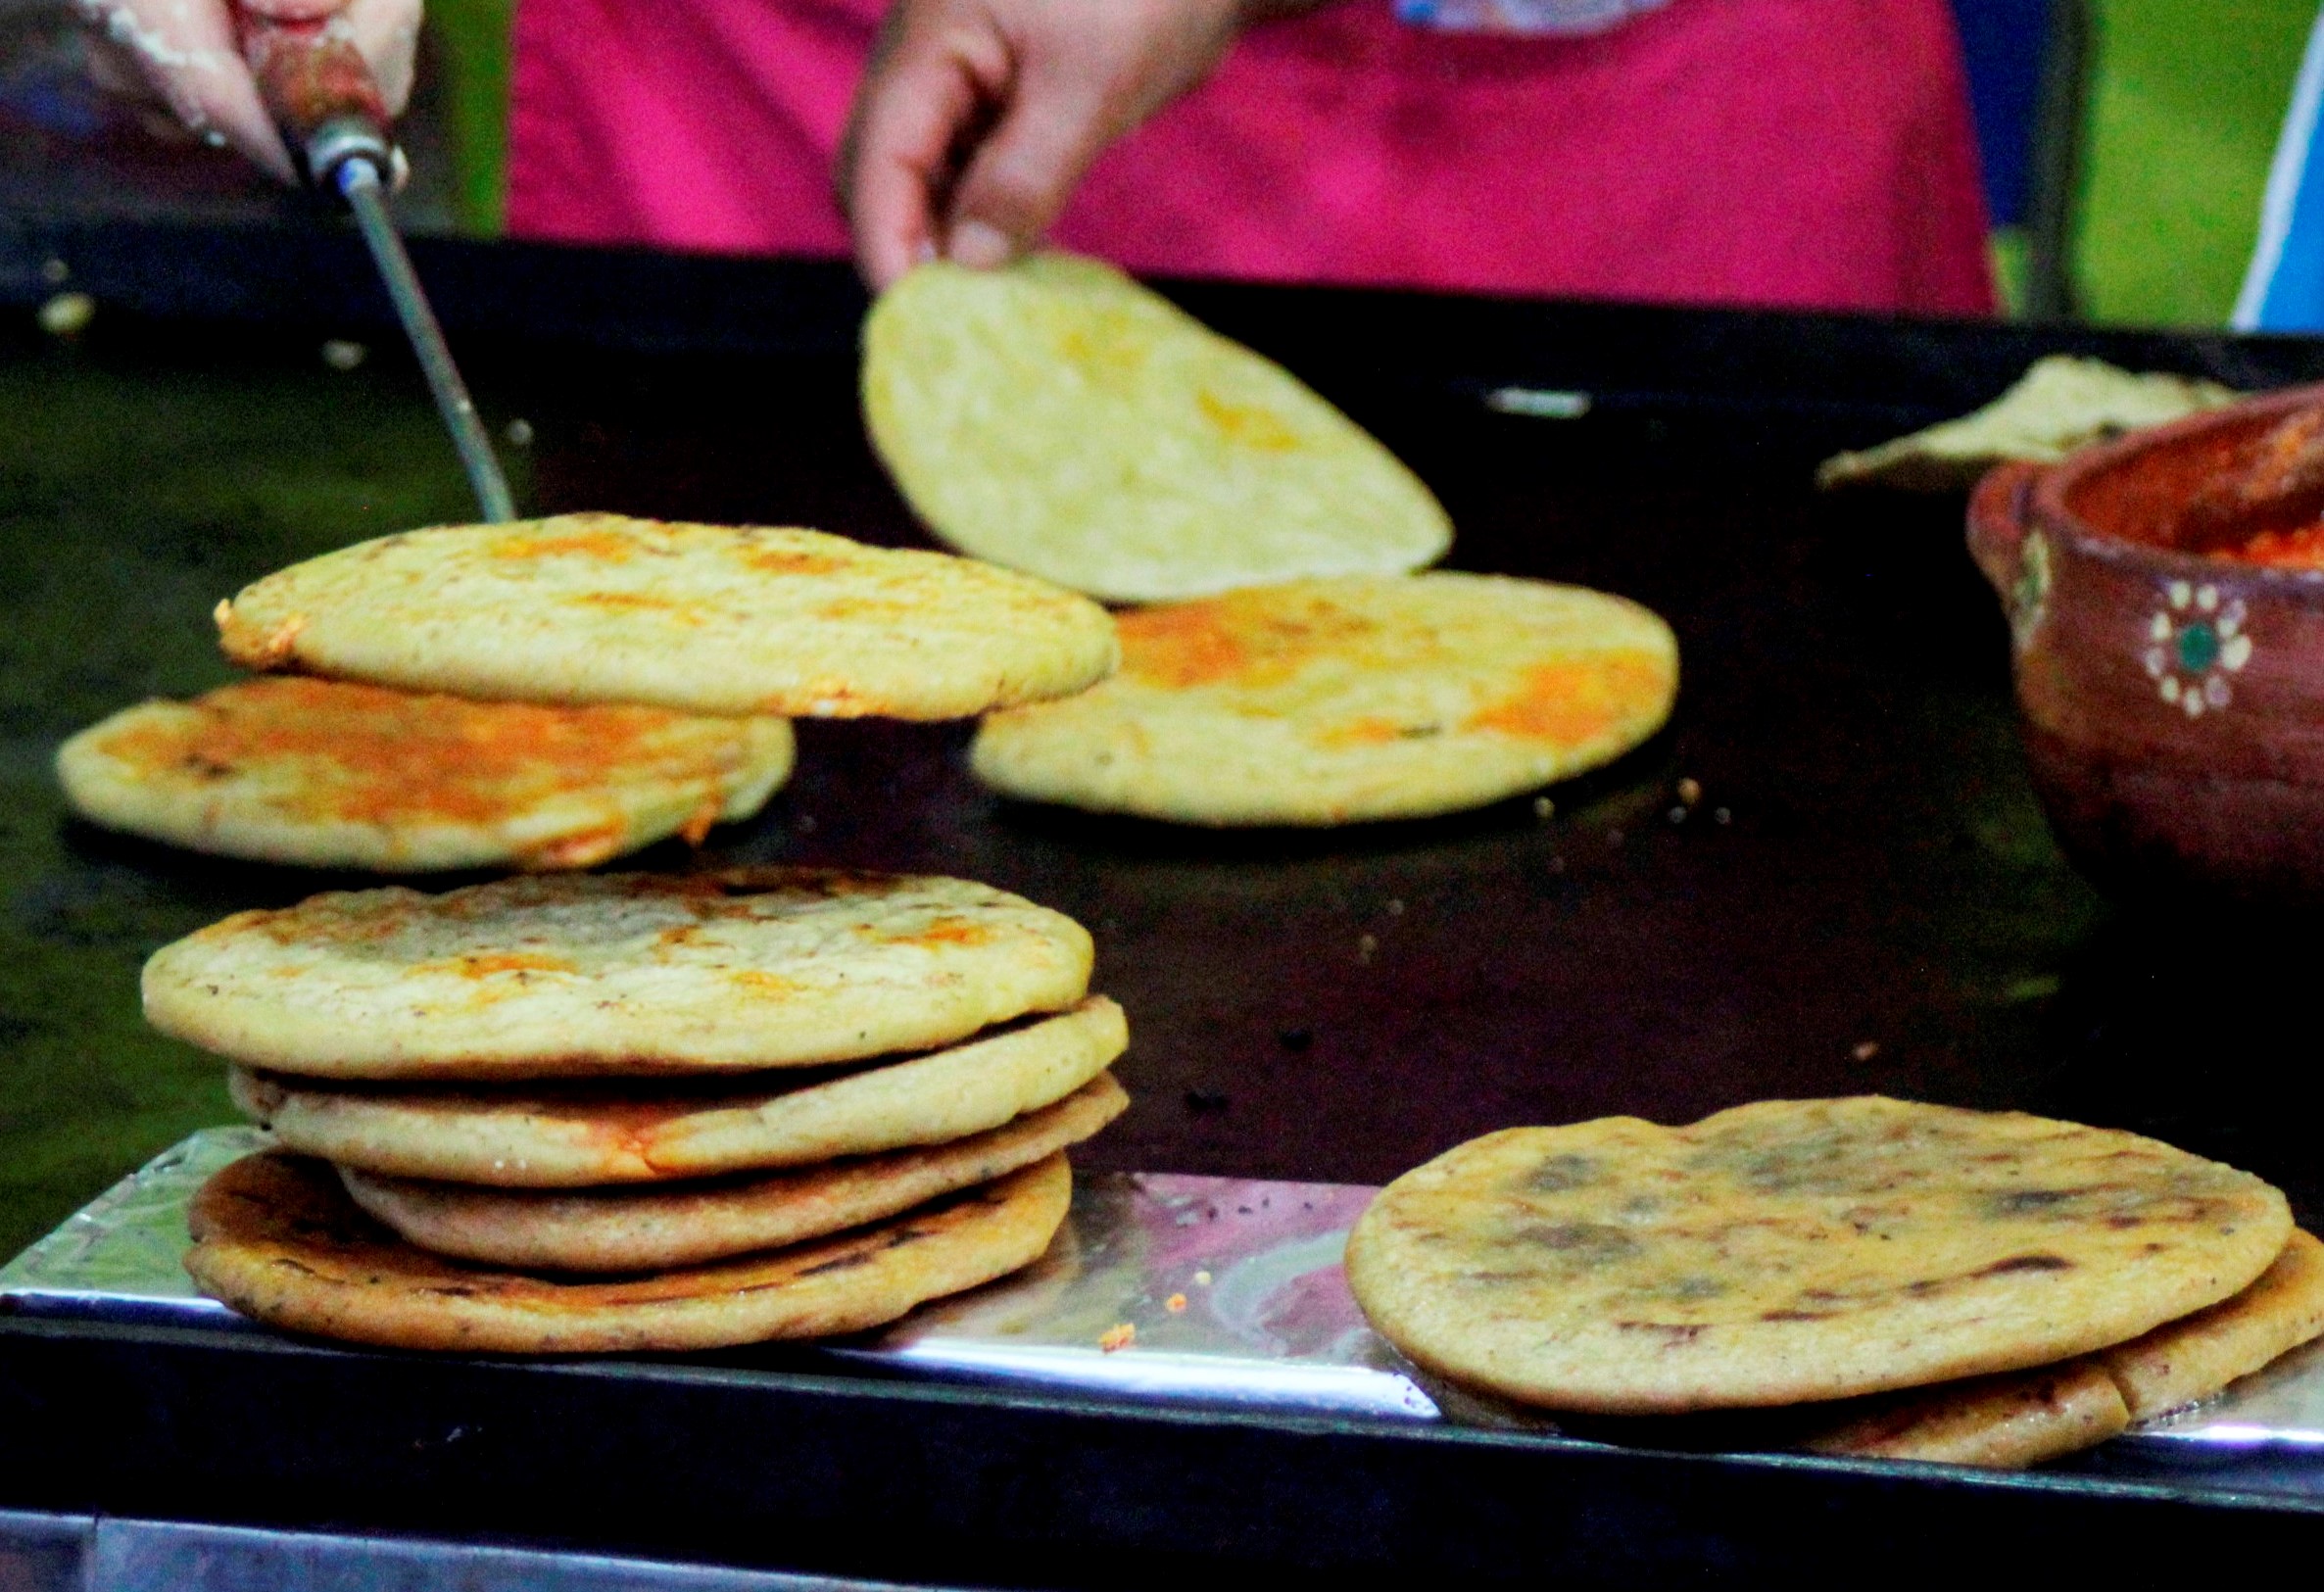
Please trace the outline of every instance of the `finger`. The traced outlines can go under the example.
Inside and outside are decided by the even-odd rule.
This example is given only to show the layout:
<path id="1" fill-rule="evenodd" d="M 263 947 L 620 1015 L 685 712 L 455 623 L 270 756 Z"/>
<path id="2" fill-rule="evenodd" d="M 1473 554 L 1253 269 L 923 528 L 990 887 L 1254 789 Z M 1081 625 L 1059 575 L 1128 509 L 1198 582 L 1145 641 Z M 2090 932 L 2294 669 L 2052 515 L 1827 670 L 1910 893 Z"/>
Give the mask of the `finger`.
<path id="1" fill-rule="evenodd" d="M 130 60 L 184 125 L 209 142 L 232 146 L 282 181 L 296 181 L 291 160 L 262 104 L 239 48 L 230 12 L 221 0 L 171 3 L 166 10 L 148 0 L 84 0 L 82 11 Z"/>
<path id="2" fill-rule="evenodd" d="M 166 87 L 182 121 L 211 141 L 222 140 L 283 182 L 296 183 L 297 175 L 292 159 L 264 104 L 241 50 L 229 5 L 213 3 L 170 7 L 170 15 L 196 63 L 187 71 L 171 73 Z"/>
<path id="3" fill-rule="evenodd" d="M 947 258 L 979 269 L 996 266 L 1037 244 L 1061 214 L 1079 180 L 1116 130 L 1103 84 L 1081 72 L 1034 69 L 1019 81 L 998 122 L 970 158 L 952 193 L 944 243 Z"/>
<path id="4" fill-rule="evenodd" d="M 932 32 L 918 37 L 905 34 L 886 61 L 876 64 L 859 96 L 843 160 L 842 188 L 860 266 L 873 289 L 883 288 L 934 252 L 938 229 L 936 210 L 949 172 L 954 146 L 979 114 L 994 79 L 1005 78 L 1008 64 L 996 41 Z"/>
<path id="5" fill-rule="evenodd" d="M 198 74 L 187 81 L 183 102 L 172 84 L 171 103 L 182 121 L 208 141 L 233 148 L 279 180 L 294 185 L 299 179 L 289 152 L 262 101 L 247 68 L 236 59 L 231 69 Z"/>
<path id="6" fill-rule="evenodd" d="M 348 0 L 345 20 L 359 50 L 369 65 L 390 117 L 402 115 L 412 89 L 416 47 L 421 19 L 421 0 Z"/>

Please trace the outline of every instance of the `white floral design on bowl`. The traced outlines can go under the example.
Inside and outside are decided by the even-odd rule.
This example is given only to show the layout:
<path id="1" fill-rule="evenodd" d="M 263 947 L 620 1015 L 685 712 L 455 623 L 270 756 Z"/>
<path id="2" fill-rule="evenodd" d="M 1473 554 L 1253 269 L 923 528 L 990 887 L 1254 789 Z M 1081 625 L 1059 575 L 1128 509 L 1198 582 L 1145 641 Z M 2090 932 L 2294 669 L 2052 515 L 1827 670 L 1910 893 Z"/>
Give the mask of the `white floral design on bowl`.
<path id="1" fill-rule="evenodd" d="M 2190 719 L 2229 705 L 2234 699 L 2228 677 L 2241 671 L 2252 655 L 2253 644 L 2245 627 L 2248 615 L 2243 600 L 2233 598 L 2223 604 L 2216 585 L 2172 578 L 2160 587 L 2164 604 L 2149 619 L 2143 662 L 2149 676 L 2156 682 L 2160 700 L 2180 707 Z"/>

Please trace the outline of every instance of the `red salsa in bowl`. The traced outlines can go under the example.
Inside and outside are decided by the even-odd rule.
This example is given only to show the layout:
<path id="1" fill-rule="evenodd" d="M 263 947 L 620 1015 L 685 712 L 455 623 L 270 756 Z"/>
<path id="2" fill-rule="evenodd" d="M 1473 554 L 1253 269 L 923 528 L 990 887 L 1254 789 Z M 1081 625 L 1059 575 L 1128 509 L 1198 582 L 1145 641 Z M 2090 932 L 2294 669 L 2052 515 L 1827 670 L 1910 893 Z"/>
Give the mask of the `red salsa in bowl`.
<path id="1" fill-rule="evenodd" d="M 2324 521 L 2287 530 L 2262 530 L 2240 545 L 2210 550 L 2211 556 L 2267 567 L 2290 569 L 2324 570 Z"/>

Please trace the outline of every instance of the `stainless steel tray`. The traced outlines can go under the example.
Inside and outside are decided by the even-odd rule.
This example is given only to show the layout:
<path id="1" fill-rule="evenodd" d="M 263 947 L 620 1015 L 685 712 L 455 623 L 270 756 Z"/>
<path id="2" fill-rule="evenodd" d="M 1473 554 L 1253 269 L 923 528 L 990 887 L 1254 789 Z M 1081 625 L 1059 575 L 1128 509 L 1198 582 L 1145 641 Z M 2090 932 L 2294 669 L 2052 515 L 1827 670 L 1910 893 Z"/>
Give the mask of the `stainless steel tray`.
<path id="1" fill-rule="evenodd" d="M 1368 1186 L 1118 1173 L 1080 1180 L 1069 1224 L 1044 1260 L 1015 1278 L 926 1307 L 873 1336 L 812 1346 L 805 1353 L 896 1374 L 1084 1390 L 1158 1403 L 1273 1408 L 1401 1421 L 1556 1427 L 1549 1419 L 1470 1398 L 1428 1377 L 1371 1330 L 1346 1287 L 1339 1264 L 1348 1228 L 1374 1193 Z M 187 1201 L 212 1171 L 269 1142 L 262 1130 L 235 1126 L 199 1132 L 118 1183 L 0 1270 L 0 1311 L 59 1318 L 267 1330 L 195 1292 L 181 1268 Z M 2324 1449 L 2324 1341 L 2318 1341 L 2199 1407 L 2141 1427 L 2116 1442 Z"/>

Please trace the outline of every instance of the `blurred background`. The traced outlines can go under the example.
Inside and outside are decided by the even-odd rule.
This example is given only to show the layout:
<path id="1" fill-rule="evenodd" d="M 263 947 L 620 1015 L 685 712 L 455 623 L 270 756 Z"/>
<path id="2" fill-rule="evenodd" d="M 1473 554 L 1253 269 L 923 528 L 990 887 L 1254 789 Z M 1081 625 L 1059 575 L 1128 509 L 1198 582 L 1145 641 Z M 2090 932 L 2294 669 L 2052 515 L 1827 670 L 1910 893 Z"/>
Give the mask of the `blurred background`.
<path id="1" fill-rule="evenodd" d="M 2010 314 L 2179 328 L 2224 325 L 2251 254 L 2268 170 L 2317 0 L 1954 0 L 1973 90 L 1996 259 Z M 262 219 L 313 215 L 233 161 L 202 148 L 163 118 L 92 87 L 70 0 L 0 0 L 0 213 L 10 217 Z M 487 237 L 498 234 L 504 210 L 509 29 L 516 0 L 429 0 L 415 103 L 403 130 L 415 177 L 401 204 L 411 229 Z"/>
<path id="2" fill-rule="evenodd" d="M 235 157 L 203 147 L 160 107 L 105 92 L 90 80 L 88 42 L 72 0 L 0 0 L 0 214 L 15 217 L 225 222 L 315 218 L 317 208 L 278 188 Z M 516 0 L 428 0 L 412 107 L 397 130 L 412 163 L 412 181 L 397 203 L 407 230 L 493 237 L 501 230 L 505 187 L 509 41 Z"/>

